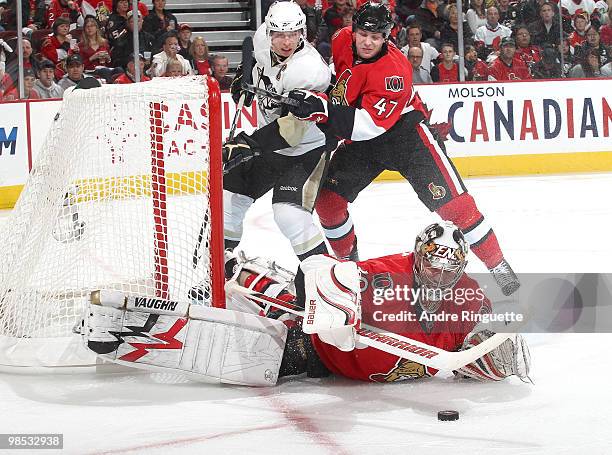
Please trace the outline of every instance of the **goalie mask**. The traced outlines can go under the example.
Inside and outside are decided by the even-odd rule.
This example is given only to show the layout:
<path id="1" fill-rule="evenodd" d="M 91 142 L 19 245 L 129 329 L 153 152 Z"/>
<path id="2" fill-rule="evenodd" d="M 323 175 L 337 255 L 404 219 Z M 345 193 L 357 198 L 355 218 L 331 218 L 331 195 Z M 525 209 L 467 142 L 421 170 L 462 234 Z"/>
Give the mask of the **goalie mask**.
<path id="1" fill-rule="evenodd" d="M 267 38 L 272 49 L 272 32 L 277 32 L 281 33 L 297 31 L 301 32 L 298 45 L 302 42 L 306 33 L 306 17 L 298 4 L 292 1 L 275 1 L 270 7 L 265 19 Z"/>
<path id="2" fill-rule="evenodd" d="M 421 301 L 421 305 L 426 312 L 435 312 L 441 304 L 444 290 L 453 288 L 462 275 L 467 264 L 466 256 L 469 250 L 468 244 L 460 230 L 452 223 L 447 220 L 427 226 L 417 237 L 415 244 L 415 252 L 414 271 L 416 280 L 423 290 Z"/>

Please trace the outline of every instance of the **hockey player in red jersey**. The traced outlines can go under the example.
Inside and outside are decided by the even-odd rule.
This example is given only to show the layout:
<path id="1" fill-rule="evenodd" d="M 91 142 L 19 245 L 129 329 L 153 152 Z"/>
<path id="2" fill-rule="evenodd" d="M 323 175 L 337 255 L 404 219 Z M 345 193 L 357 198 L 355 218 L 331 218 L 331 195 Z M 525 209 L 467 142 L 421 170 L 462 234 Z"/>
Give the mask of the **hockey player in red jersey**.
<path id="1" fill-rule="evenodd" d="M 491 336 L 492 331 L 475 329 L 477 324 L 465 315 L 491 313 L 491 304 L 477 282 L 464 273 L 469 248 L 460 230 L 450 222 L 439 222 L 426 227 L 416 238 L 414 252 L 397 254 L 358 262 L 343 262 L 325 255 L 313 256 L 302 262 L 294 286 L 298 296 L 296 304 L 315 308 L 307 312 L 305 318 L 290 329 L 279 374 L 283 376 L 306 372 L 310 377 L 325 375 L 329 372 L 353 379 L 374 382 L 391 382 L 433 376 L 438 370 L 355 342 L 355 328 L 365 323 L 447 351 L 464 350 Z M 457 373 L 483 380 L 500 380 L 514 374 L 525 380 L 529 372 L 529 351 L 519 334 L 514 341 L 508 340 L 483 357 L 461 368 Z M 246 286 L 286 301 L 292 297 L 264 271 L 253 274 L 248 272 L 237 278 Z M 444 315 L 464 315 L 456 319 L 433 317 Z M 249 264 L 245 262 L 242 270 L 249 271 Z"/>
<path id="2" fill-rule="evenodd" d="M 316 209 L 329 242 L 338 257 L 357 259 L 357 240 L 352 220 L 347 209 L 349 203 L 385 169 L 397 171 L 411 183 L 419 198 L 431 211 L 435 211 L 444 219 L 453 221 L 464 233 L 474 252 L 493 274 L 505 295 L 511 295 L 519 286 L 518 280 L 502 253 L 495 234 L 476 205 L 440 141 L 428 126 L 426 112 L 412 85 L 412 70 L 406 58 L 388 39 L 392 24 L 391 16 L 385 5 L 367 2 L 354 16 L 352 28 L 348 27 L 339 31 L 331 43 L 337 82 L 328 96 L 303 90 L 294 90 L 289 96 L 301 102 L 298 107 L 289 107 L 290 112 L 301 120 L 315 120 L 326 134 L 351 141 L 336 151 L 331 161 L 328 175 L 316 205 Z"/>
<path id="3" fill-rule="evenodd" d="M 460 230 L 449 221 L 429 225 L 417 236 L 414 251 L 359 262 L 343 261 L 324 255 L 315 255 L 304 259 L 296 276 L 272 263 L 228 255 L 226 264 L 233 272 L 226 286 L 226 308 L 210 308 L 193 299 L 191 305 L 184 300 L 169 301 L 143 296 L 127 295 L 120 291 L 104 290 L 91 292 L 80 329 L 85 346 L 105 360 L 143 369 L 182 372 L 203 381 L 250 385 L 274 385 L 279 377 L 306 374 L 310 377 L 323 377 L 331 373 L 353 379 L 374 382 L 393 382 L 431 376 L 438 372 L 421 353 L 470 350 L 483 342 L 489 343 L 471 355 L 465 353 L 470 360 L 447 367 L 457 374 L 477 379 L 498 381 L 512 375 L 529 380 L 530 360 L 528 346 L 519 334 L 497 335 L 478 324 L 478 318 L 491 312 L 490 303 L 478 283 L 464 273 L 469 248 Z M 378 329 L 393 333 L 393 343 L 384 342 L 377 348 L 360 344 L 364 329 L 374 335 Z M 397 351 L 385 347 L 396 344 L 400 336 L 410 348 Z M 300 306 L 304 307 L 303 317 L 287 314 Z M 496 336 L 498 343 L 490 343 L 489 338 Z"/>

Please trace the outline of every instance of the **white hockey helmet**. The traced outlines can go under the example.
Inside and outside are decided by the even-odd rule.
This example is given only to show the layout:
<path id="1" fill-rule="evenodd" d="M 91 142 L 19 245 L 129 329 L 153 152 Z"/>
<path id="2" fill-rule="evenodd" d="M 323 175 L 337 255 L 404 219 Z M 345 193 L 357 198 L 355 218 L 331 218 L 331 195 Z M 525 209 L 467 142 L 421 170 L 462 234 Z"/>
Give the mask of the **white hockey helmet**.
<path id="1" fill-rule="evenodd" d="M 269 39 L 271 31 L 284 32 L 296 31 L 301 30 L 303 38 L 306 34 L 306 17 L 298 4 L 291 0 L 289 1 L 276 1 L 271 5 L 265 18 L 267 33 Z"/>
<path id="2" fill-rule="evenodd" d="M 450 221 L 444 221 L 428 225 L 417 237 L 415 243 L 415 250 L 414 273 L 419 284 L 433 290 L 443 290 L 452 288 L 461 277 L 467 264 L 466 257 L 469 251 L 468 244 L 459 228 Z"/>

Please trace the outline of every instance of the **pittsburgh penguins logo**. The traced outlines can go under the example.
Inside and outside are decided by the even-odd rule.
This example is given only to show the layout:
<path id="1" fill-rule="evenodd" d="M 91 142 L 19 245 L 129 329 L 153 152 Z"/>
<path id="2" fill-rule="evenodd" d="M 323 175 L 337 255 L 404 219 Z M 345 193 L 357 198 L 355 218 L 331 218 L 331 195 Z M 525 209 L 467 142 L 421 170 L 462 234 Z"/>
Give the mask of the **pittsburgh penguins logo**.
<path id="1" fill-rule="evenodd" d="M 258 106 L 263 115 L 267 118 L 271 115 L 274 115 L 276 110 L 280 109 L 281 104 L 265 96 L 258 95 L 257 98 Z M 277 93 L 277 92 L 269 77 L 263 73 L 263 69 L 258 69 L 259 77 L 259 87 L 262 83 L 266 90 L 270 92 Z"/>
<path id="2" fill-rule="evenodd" d="M 376 382 L 396 382 L 411 379 L 420 379 L 418 378 L 429 376 L 424 365 L 405 359 L 398 359 L 394 367 L 386 373 L 378 373 L 370 375 L 369 379 Z"/>

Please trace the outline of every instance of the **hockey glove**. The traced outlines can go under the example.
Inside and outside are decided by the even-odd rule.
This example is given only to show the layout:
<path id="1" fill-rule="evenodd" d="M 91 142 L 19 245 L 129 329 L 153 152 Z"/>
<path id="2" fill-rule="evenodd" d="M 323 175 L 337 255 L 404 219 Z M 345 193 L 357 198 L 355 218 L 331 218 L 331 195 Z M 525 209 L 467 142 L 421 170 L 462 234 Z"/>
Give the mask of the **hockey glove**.
<path id="1" fill-rule="evenodd" d="M 517 375 L 523 382 L 530 381 L 529 375 L 531 363 L 529 349 L 523 337 L 519 334 L 515 334 L 513 337 L 505 341 L 497 347 L 479 359 L 457 370 L 455 374 L 462 375 L 476 379 L 486 381 L 498 381 L 512 375 Z M 468 349 L 479 344 L 495 334 L 488 330 L 482 330 L 478 332 L 469 334 L 463 342 L 462 350 Z"/>
<path id="2" fill-rule="evenodd" d="M 299 89 L 291 91 L 288 95 L 289 98 L 299 101 L 299 106 L 288 106 L 289 111 L 300 120 L 313 121 L 317 123 L 325 123 L 328 119 L 328 98 L 324 93 L 320 93 Z"/>
<path id="3" fill-rule="evenodd" d="M 224 175 L 232 169 L 248 161 L 254 157 L 260 155 L 261 151 L 257 143 L 245 133 L 241 132 L 235 137 L 233 141 L 224 144 L 222 152 L 223 166 Z"/>
<path id="4" fill-rule="evenodd" d="M 317 334 L 322 341 L 334 346 L 343 351 L 350 351 L 356 348 L 356 328 L 360 328 L 361 318 L 361 305 L 359 279 L 359 272 L 356 262 L 341 262 L 323 255 L 316 255 L 306 259 L 300 266 L 304 273 L 304 287 L 306 298 L 306 309 L 302 326 L 303 332 L 307 334 Z"/>
<path id="5" fill-rule="evenodd" d="M 244 92 L 245 97 L 243 106 L 250 107 L 252 103 L 254 98 L 254 94 L 250 92 L 245 91 L 242 89 L 243 75 L 242 65 L 239 65 L 236 71 L 236 73 L 230 87 L 231 96 L 235 103 L 238 104 L 240 97 Z"/>

